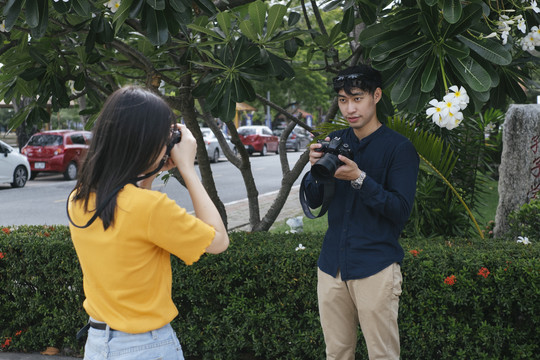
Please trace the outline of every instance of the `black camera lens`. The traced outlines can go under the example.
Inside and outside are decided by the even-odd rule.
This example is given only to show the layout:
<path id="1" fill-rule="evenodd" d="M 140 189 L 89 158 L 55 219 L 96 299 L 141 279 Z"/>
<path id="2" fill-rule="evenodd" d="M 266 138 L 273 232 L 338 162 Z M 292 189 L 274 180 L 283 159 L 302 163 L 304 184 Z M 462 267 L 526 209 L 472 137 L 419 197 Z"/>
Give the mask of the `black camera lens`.
<path id="1" fill-rule="evenodd" d="M 326 180 L 333 178 L 334 174 L 338 168 L 342 163 L 336 155 L 330 153 L 326 153 L 312 166 L 311 171 L 312 176 L 317 180 L 321 181 Z"/>

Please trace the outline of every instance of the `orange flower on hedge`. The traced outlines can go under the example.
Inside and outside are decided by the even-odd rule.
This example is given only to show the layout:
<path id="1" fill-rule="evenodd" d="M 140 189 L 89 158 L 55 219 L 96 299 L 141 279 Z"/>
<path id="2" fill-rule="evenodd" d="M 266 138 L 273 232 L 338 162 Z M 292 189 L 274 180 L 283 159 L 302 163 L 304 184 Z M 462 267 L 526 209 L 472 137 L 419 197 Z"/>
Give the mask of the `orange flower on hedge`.
<path id="1" fill-rule="evenodd" d="M 444 281 L 444 283 L 451 286 L 455 284 L 456 283 L 456 279 L 455 275 L 451 275 L 451 276 L 446 277 Z"/>
<path id="2" fill-rule="evenodd" d="M 9 235 L 11 231 L 10 230 L 9 228 L 5 227 L 1 229 L 3 230 L 2 231 L 7 235 Z"/>
<path id="3" fill-rule="evenodd" d="M 16 336 L 20 336 L 22 334 L 22 330 L 18 330 L 15 334 Z"/>
<path id="4" fill-rule="evenodd" d="M 488 269 L 484 267 L 480 268 L 478 274 L 476 275 L 484 276 L 482 277 L 487 278 L 490 273 Z"/>
<path id="5" fill-rule="evenodd" d="M 3 259 L 4 257 L 4 253 L 0 252 L 0 259 Z"/>
<path id="6" fill-rule="evenodd" d="M 12 341 L 12 339 L 13 338 L 10 337 L 6 338 L 5 342 L 0 346 L 4 349 L 10 345 L 11 345 Z"/>
<path id="7" fill-rule="evenodd" d="M 419 251 L 417 250 L 410 250 L 409 253 L 410 253 L 415 257 L 417 257 L 419 253 Z"/>

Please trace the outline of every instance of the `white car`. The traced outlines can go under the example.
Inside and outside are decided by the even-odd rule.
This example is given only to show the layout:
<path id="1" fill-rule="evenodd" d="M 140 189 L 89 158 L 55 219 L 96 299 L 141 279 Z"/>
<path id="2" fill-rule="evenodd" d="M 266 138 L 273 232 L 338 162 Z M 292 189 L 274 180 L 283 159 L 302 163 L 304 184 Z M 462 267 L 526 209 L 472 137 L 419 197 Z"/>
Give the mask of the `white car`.
<path id="1" fill-rule="evenodd" d="M 0 183 L 10 183 L 12 187 L 16 188 L 19 187 L 24 187 L 31 174 L 30 165 L 25 155 L 22 155 L 9 145 L 1 141 L 0 142 Z"/>
<path id="2" fill-rule="evenodd" d="M 215 163 L 219 160 L 220 156 L 224 154 L 224 153 L 215 135 L 210 128 L 202 127 L 201 130 L 204 140 L 209 159 L 211 162 Z M 236 147 L 232 143 L 229 136 L 223 133 L 223 137 L 224 136 L 230 149 L 234 152 L 236 157 L 237 152 Z"/>

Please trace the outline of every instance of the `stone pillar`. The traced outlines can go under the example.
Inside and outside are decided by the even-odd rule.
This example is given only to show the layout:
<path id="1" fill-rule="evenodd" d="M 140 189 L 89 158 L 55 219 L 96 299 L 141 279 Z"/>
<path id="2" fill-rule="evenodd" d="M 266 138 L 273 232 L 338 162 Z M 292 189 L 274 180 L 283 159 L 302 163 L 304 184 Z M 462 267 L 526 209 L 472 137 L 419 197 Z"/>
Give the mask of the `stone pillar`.
<path id="1" fill-rule="evenodd" d="M 499 173 L 499 181 L 498 185 L 499 199 L 495 220 L 494 236 L 498 237 L 503 235 L 509 230 L 508 215 L 513 211 L 517 210 L 524 204 L 535 198 L 540 198 L 540 105 L 510 105 L 505 118 L 503 133 L 503 148 Z"/>

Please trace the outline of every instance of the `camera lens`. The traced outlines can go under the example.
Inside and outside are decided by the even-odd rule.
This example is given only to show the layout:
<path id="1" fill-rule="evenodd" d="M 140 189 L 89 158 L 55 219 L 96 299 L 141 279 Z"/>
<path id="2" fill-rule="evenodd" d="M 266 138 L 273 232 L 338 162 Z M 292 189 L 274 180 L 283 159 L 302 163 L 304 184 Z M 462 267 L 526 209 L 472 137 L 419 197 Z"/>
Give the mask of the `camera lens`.
<path id="1" fill-rule="evenodd" d="M 333 177 L 335 172 L 339 166 L 341 162 L 336 155 L 330 153 L 326 153 L 312 166 L 311 171 L 312 176 L 317 180 L 327 180 Z"/>

